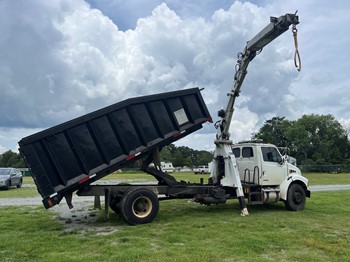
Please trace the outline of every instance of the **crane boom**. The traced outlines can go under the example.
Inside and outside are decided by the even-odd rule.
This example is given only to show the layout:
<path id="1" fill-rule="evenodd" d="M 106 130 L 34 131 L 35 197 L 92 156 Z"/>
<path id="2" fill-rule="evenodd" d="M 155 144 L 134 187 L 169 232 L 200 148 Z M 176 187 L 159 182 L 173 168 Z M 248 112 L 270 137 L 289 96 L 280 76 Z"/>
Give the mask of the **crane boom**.
<path id="1" fill-rule="evenodd" d="M 299 23 L 298 15 L 294 14 L 288 14 L 278 17 L 280 18 L 272 17 L 270 18 L 270 22 L 267 26 L 248 42 L 243 52 L 238 54 L 238 59 L 236 68 L 236 72 L 234 76 L 234 84 L 230 92 L 228 93 L 229 99 L 225 110 L 220 110 L 218 115 L 222 119 L 216 123 L 215 126 L 217 130 L 216 140 L 214 142 L 216 146 L 213 159 L 213 166 L 210 177 L 213 184 L 220 184 L 225 187 L 230 187 L 235 188 L 241 209 L 241 215 L 244 216 L 249 215 L 248 211 L 245 205 L 244 195 L 235 157 L 232 153 L 232 142 L 230 139 L 229 129 L 233 114 L 235 99 L 239 96 L 241 87 L 247 72 L 247 68 L 249 64 L 260 51 L 268 44 L 286 31 L 287 31 L 290 25 L 293 25 L 293 32 L 296 42 L 296 30 L 295 26 Z M 297 49 L 297 41 L 296 44 Z"/>
<path id="2" fill-rule="evenodd" d="M 232 118 L 234 107 L 235 99 L 239 96 L 241 87 L 243 83 L 245 77 L 247 73 L 247 68 L 249 64 L 260 51 L 267 45 L 272 41 L 288 30 L 290 25 L 295 25 L 299 24 L 299 20 L 297 14 L 286 14 L 278 18 L 274 17 L 270 17 L 270 23 L 254 37 L 249 41 L 248 41 L 243 53 L 239 53 L 238 58 L 238 68 L 235 74 L 234 78 L 235 82 L 231 91 L 228 95 L 230 96 L 225 112 L 221 112 L 221 116 L 224 120 L 221 124 L 221 139 L 229 139 L 229 129 Z"/>

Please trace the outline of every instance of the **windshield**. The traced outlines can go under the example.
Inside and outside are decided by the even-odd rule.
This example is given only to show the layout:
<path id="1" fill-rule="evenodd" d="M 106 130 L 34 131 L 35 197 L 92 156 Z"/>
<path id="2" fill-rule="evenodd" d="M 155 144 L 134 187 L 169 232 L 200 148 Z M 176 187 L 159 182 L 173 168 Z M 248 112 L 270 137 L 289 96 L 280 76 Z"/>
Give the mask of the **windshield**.
<path id="1" fill-rule="evenodd" d="M 0 176 L 3 175 L 10 175 L 11 171 L 10 173 L 11 169 L 0 169 Z"/>

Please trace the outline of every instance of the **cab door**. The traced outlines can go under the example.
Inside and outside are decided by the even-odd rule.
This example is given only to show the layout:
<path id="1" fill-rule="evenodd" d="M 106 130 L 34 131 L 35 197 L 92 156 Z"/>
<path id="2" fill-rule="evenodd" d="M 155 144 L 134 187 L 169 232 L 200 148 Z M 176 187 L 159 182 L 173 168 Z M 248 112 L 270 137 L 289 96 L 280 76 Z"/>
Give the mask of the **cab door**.
<path id="1" fill-rule="evenodd" d="M 254 148 L 251 146 L 242 146 L 244 147 L 239 147 L 233 148 L 233 153 L 236 159 L 238 169 L 240 176 L 241 181 L 244 183 L 253 183 L 257 184 L 258 178 L 259 173 L 255 171 L 258 170 L 255 168 L 257 163 L 256 158 L 256 154 Z M 257 173 L 255 175 L 254 172 L 255 172 Z"/>
<path id="2" fill-rule="evenodd" d="M 262 182 L 261 180 L 262 185 L 279 185 L 286 179 L 287 175 L 287 168 L 288 168 L 287 164 L 283 160 L 281 155 L 277 148 L 272 146 L 268 146 L 264 147 L 265 146 L 261 147 L 262 161 Z"/>
<path id="3" fill-rule="evenodd" d="M 11 185 L 15 185 L 19 184 L 21 175 L 20 171 L 16 169 L 13 169 L 12 168 L 10 177 L 11 181 Z"/>

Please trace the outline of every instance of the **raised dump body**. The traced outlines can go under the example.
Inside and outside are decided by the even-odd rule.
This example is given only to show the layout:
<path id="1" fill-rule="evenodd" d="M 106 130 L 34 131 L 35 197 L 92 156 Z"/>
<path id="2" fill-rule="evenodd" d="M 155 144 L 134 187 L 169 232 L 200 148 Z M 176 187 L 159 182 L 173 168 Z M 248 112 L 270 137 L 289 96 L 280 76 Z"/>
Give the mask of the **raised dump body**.
<path id="1" fill-rule="evenodd" d="M 184 90 L 128 99 L 72 120 L 24 138 L 19 143 L 21 153 L 30 169 L 39 192 L 43 198 L 44 207 L 48 208 L 60 202 L 62 198 L 71 196 L 72 192 L 105 176 L 123 167 L 128 163 L 141 157 L 152 153 L 154 148 L 161 148 L 201 128 L 203 123 L 212 120 L 198 88 Z"/>

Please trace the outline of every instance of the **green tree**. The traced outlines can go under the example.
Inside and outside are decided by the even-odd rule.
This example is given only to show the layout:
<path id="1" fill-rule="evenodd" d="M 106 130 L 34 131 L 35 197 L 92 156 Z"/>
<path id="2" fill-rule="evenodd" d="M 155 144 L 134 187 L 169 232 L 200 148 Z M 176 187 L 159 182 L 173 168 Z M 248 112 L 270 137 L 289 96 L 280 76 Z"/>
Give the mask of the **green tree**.
<path id="1" fill-rule="evenodd" d="M 253 139 L 261 138 L 265 142 L 271 143 L 281 147 L 289 147 L 291 150 L 291 155 L 295 156 L 300 164 L 336 164 L 345 162 L 348 157 L 349 159 L 349 148 L 350 148 L 347 131 L 342 126 L 332 115 L 322 115 L 313 114 L 309 115 L 304 115 L 299 119 L 295 121 L 291 121 L 287 120 L 283 117 L 274 117 L 271 119 L 267 120 L 259 131 L 253 135 Z"/>
<path id="2" fill-rule="evenodd" d="M 26 166 L 23 159 L 20 154 L 18 154 L 10 150 L 7 151 L 0 155 L 0 167 L 10 167 L 21 168 L 26 167 Z"/>
<path id="3" fill-rule="evenodd" d="M 203 165 L 208 165 L 208 163 L 212 161 L 213 157 L 213 154 L 207 151 L 201 150 L 203 151 L 198 151 L 198 158 L 196 166 Z"/>
<path id="4" fill-rule="evenodd" d="M 184 146 L 177 147 L 172 144 L 163 148 L 160 155 L 161 155 L 161 161 L 167 161 L 172 162 L 174 166 L 187 166 L 192 167 L 200 165 L 207 165 L 212 159 L 212 153 L 209 152 L 204 150 L 200 151 L 192 149 L 188 147 Z"/>
<path id="5" fill-rule="evenodd" d="M 279 147 L 284 147 L 289 146 L 290 141 L 289 140 L 286 133 L 293 123 L 293 122 L 290 121 L 285 119 L 285 117 L 273 117 L 272 119 L 266 120 L 264 124 L 258 132 L 254 134 L 253 135 L 252 139 L 262 139 L 264 142 L 274 144 Z"/>
<path id="6" fill-rule="evenodd" d="M 313 114 L 309 115 L 304 115 L 293 124 L 287 131 L 289 140 L 291 141 L 291 148 L 301 160 L 305 163 L 325 164 L 330 163 L 335 164 L 342 163 L 348 156 L 347 152 L 349 144 L 346 130 L 342 126 L 332 115 L 322 115 Z"/>

